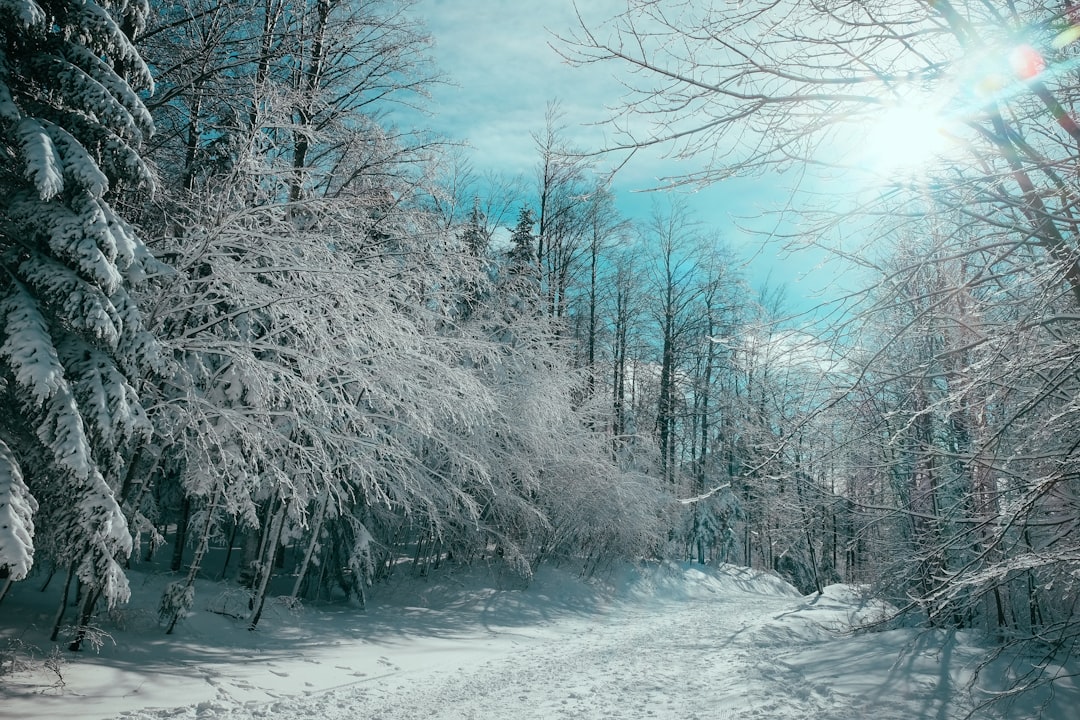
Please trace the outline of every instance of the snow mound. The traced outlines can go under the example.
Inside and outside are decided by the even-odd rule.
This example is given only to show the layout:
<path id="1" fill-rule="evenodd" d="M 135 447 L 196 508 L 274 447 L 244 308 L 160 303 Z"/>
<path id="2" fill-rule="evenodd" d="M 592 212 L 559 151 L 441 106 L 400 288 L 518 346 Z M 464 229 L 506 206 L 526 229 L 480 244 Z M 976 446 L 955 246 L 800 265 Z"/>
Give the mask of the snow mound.
<path id="1" fill-rule="evenodd" d="M 870 596 L 867 588 L 854 585 L 836 584 L 825 587 L 822 592 L 803 596 L 803 602 L 774 617 L 760 631 L 777 644 L 795 641 L 825 641 L 833 639 L 839 634 L 848 634 L 858 629 L 882 625 L 895 616 L 897 609 L 890 604 Z"/>
<path id="2" fill-rule="evenodd" d="M 682 601 L 734 596 L 764 596 L 774 598 L 798 598 L 803 596 L 796 588 L 778 577 L 759 570 L 726 564 L 714 567 L 683 563 L 664 563 L 640 566 L 627 584 L 625 591 L 627 598 L 639 601 Z"/>

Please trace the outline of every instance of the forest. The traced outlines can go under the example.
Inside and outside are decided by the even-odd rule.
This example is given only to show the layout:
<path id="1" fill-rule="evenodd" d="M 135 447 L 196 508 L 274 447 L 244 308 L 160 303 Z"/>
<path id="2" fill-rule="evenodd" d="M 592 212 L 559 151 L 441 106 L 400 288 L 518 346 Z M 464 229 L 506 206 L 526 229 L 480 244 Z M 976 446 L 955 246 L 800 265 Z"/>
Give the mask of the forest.
<path id="1" fill-rule="evenodd" d="M 1080 13 L 1070 1 L 814 1 L 717 3 L 634 0 L 602 27 L 583 23 L 554 44 L 571 64 L 604 64 L 625 77 L 624 105 L 614 110 L 609 148 L 575 148 L 554 101 L 534 132 L 535 173 L 524 180 L 474 172 L 466 150 L 426 129 L 394 123 L 393 107 L 423 107 L 430 85 L 442 81 L 418 4 L 407 0 L 0 0 L 0 265 L 0 596 L 62 586 L 51 637 L 78 651 L 94 618 L 128 599 L 131 570 L 163 561 L 174 574 L 158 608 L 162 634 L 181 632 L 199 578 L 229 579 L 249 595 L 247 625 L 256 629 L 271 593 L 307 603 L 364 602 L 396 573 L 431 574 L 450 564 L 497 563 L 526 579 L 545 562 L 596 574 L 616 562 L 662 558 L 772 570 L 809 595 L 837 582 L 867 585 L 911 621 L 983 632 L 1001 647 L 1024 644 L 1048 668 L 1077 654 L 1080 628 L 1080 130 L 1077 121 Z M 805 177 L 787 208 L 790 250 L 821 249 L 856 268 L 863 285 L 806 313 L 786 306 L 782 288 L 751 288 L 718 228 L 702 224 L 674 190 L 781 172 Z M 601 158 L 657 146 L 706 164 L 670 183 L 646 221 L 622 216 Z M 933 119 L 934 149 L 913 174 L 837 151 L 841 138 L 897 112 Z M 826 188 L 837 176 L 859 178 L 844 193 Z M 880 143 L 918 142 L 895 128 Z"/>

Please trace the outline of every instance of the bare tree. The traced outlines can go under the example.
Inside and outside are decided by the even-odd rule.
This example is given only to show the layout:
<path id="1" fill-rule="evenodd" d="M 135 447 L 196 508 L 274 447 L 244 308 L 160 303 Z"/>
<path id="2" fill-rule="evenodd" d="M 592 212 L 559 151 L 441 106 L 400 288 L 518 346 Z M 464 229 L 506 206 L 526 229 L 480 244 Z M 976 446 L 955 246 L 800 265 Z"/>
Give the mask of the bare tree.
<path id="1" fill-rule="evenodd" d="M 980 2 L 801 2 L 781 4 L 759 0 L 718 6 L 631 0 L 626 10 L 603 28 L 584 27 L 566 42 L 566 55 L 578 63 L 612 62 L 629 72 L 629 97 L 614 120 L 623 140 L 614 148 L 632 152 L 659 144 L 682 158 L 697 158 L 702 168 L 669 181 L 699 183 L 731 176 L 784 170 L 803 176 L 811 166 L 845 173 L 849 179 L 878 175 L 879 185 L 932 189 L 935 197 L 969 216 L 1012 228 L 1045 254 L 1059 281 L 1080 298 L 1080 272 L 1071 238 L 1077 187 L 1061 164 L 1074 165 L 1079 130 L 1067 111 L 1075 95 L 1070 59 L 1073 36 L 1060 31 L 1070 23 L 1069 7 L 1052 2 L 1012 3 L 1002 10 Z M 919 166 L 917 178 L 897 172 L 896 166 L 871 164 L 857 146 L 868 143 L 900 145 L 911 156 L 938 150 L 945 164 Z M 946 148 L 929 147 L 944 133 L 950 139 Z M 911 133 L 917 124 L 927 129 L 921 137 Z"/>
<path id="2" fill-rule="evenodd" d="M 590 209 L 588 199 L 594 187 L 590 185 L 587 162 L 583 156 L 567 145 L 566 128 L 561 125 L 561 112 L 557 102 L 548 104 L 543 132 L 533 136 L 540 159 L 537 174 L 537 243 L 536 258 L 546 299 L 547 311 L 551 317 L 565 317 L 569 302 L 568 293 L 578 265 L 585 254 L 590 232 Z"/>
<path id="3" fill-rule="evenodd" d="M 701 291 L 698 275 L 703 239 L 700 228 L 685 206 L 677 200 L 668 211 L 656 204 L 649 224 L 645 227 L 643 241 L 651 250 L 650 284 L 657 300 L 650 308 L 659 336 L 658 388 L 656 418 L 656 429 L 660 450 L 660 473 L 667 482 L 675 482 L 681 455 L 678 451 L 678 436 L 685 398 L 683 393 L 686 353 L 696 328 L 693 316 Z"/>

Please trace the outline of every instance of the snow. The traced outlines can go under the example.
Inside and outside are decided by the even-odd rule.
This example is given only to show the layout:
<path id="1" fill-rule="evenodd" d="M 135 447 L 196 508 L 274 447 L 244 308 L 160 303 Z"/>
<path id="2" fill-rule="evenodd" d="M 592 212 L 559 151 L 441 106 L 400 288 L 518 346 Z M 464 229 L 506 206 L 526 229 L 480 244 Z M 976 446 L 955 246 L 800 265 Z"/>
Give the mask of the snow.
<path id="1" fill-rule="evenodd" d="M 16 0 L 16 2 L 7 2 L 3 3 L 11 9 L 13 5 L 14 14 L 25 27 L 31 27 L 44 24 L 48 17 L 41 7 L 37 3 L 32 0 Z"/>
<path id="2" fill-rule="evenodd" d="M 60 155 L 63 161 L 64 172 L 74 180 L 76 185 L 83 188 L 95 198 L 100 198 L 109 188 L 108 178 L 100 169 L 81 142 L 61 126 L 41 119 L 42 124 Z"/>
<path id="3" fill-rule="evenodd" d="M 530 583 L 490 569 L 448 570 L 429 578 L 411 578 L 372 589 L 375 602 L 366 610 L 342 604 L 302 608 L 279 598 L 271 604 L 257 632 L 245 631 L 246 598 L 234 585 L 200 582 L 192 614 L 168 637 L 162 633 L 152 607 L 171 574 L 133 574 L 133 603 L 100 624 L 113 637 L 100 648 L 62 666 L 63 687 L 55 687 L 57 675 L 41 668 L 8 674 L 0 686 L 0 716 L 36 720 L 66 717 L 150 720 L 283 718 L 332 720 L 418 718 L 778 718 L 895 719 L 961 717 L 987 695 L 965 689 L 983 654 L 975 635 L 904 629 L 849 633 L 850 624 L 876 620 L 889 608 L 849 586 L 829 586 L 821 595 L 802 596 L 779 578 L 743 567 L 629 566 L 588 582 L 565 570 L 541 567 Z M 53 610 L 36 588 L 24 587 L 0 605 L 1 636 L 32 644 Z M 1062 679 L 1052 694 L 1032 692 L 1008 707 L 981 709 L 976 718 L 1038 716 L 1053 720 L 1073 718 L 1080 695 L 1076 682 Z M 979 677 L 1001 678 L 991 665 Z"/>
<path id="4" fill-rule="evenodd" d="M 54 197 L 63 191 L 64 187 L 62 164 L 56 149 L 41 123 L 32 118 L 22 118 L 16 129 L 16 134 L 20 139 L 25 160 L 25 171 L 27 178 L 33 181 L 39 196 L 43 201 Z"/>
<path id="5" fill-rule="evenodd" d="M 33 563 L 34 548 L 32 539 L 34 532 L 33 517 L 39 507 L 24 481 L 17 461 L 14 454 L 6 443 L 0 440 L 0 567 L 6 568 L 12 580 L 21 580 L 28 574 Z"/>
<path id="6" fill-rule="evenodd" d="M 0 346 L 0 358 L 6 358 L 15 375 L 16 383 L 26 391 L 39 405 L 66 387 L 63 368 L 53 344 L 46 321 L 35 300 L 26 292 L 16 289 L 0 305 L 0 317 L 3 321 L 4 341 Z"/>

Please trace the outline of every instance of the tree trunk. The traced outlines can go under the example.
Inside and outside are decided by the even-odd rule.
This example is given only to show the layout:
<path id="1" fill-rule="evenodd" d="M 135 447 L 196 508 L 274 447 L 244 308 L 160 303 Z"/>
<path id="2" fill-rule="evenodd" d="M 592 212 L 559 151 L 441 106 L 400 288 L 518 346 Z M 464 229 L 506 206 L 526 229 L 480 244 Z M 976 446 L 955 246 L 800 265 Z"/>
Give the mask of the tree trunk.
<path id="1" fill-rule="evenodd" d="M 187 589 L 192 587 L 198 574 L 203 559 L 207 551 L 210 537 L 213 520 L 219 499 L 223 489 L 219 487 L 212 498 L 210 506 L 206 509 L 206 516 L 200 532 L 198 544 L 192 558 L 186 577 L 184 585 Z M 178 609 L 173 614 L 165 634 L 171 634 L 183 610 Z"/>
<path id="2" fill-rule="evenodd" d="M 171 571 L 176 572 L 180 571 L 182 564 L 184 548 L 187 540 L 188 524 L 190 519 L 191 505 L 190 497 L 185 494 L 181 505 L 180 518 L 178 519 L 175 536 L 175 543 L 170 567 Z"/>
<path id="3" fill-rule="evenodd" d="M 223 561 L 221 570 L 218 576 L 218 581 L 225 578 L 234 548 L 239 529 L 239 524 L 234 517 L 227 542 L 228 543 L 224 560 Z"/>
<path id="4" fill-rule="evenodd" d="M 58 609 L 54 621 L 50 637 L 50 641 L 55 642 L 58 636 L 61 625 L 66 608 L 69 596 L 71 581 L 75 573 L 74 563 L 68 567 Z"/>
<path id="5" fill-rule="evenodd" d="M 101 593 L 100 589 L 88 589 L 84 595 L 82 607 L 79 613 L 75 636 L 69 646 L 69 650 L 73 652 L 78 652 L 81 648 L 81 644 L 85 640 L 87 627 Z"/>
<path id="6" fill-rule="evenodd" d="M 284 525 L 284 501 L 281 501 L 266 534 L 267 541 L 260 557 L 257 578 L 257 584 L 253 598 L 254 607 L 248 623 L 248 629 L 254 631 L 261 617 L 269 582 L 274 570 L 274 562 Z"/>

